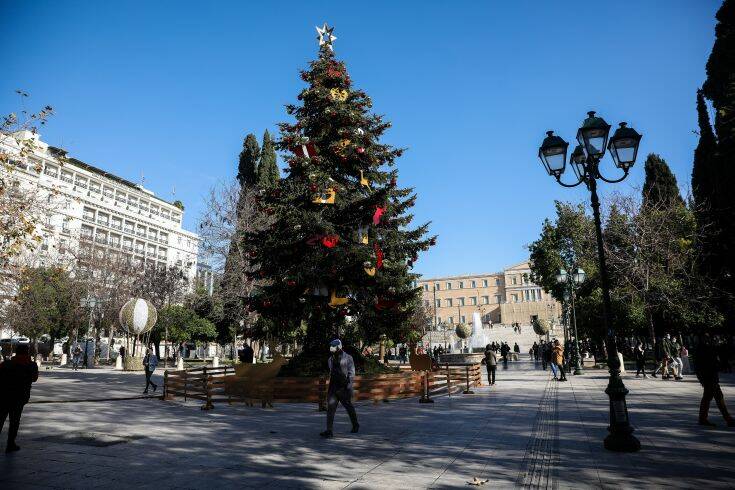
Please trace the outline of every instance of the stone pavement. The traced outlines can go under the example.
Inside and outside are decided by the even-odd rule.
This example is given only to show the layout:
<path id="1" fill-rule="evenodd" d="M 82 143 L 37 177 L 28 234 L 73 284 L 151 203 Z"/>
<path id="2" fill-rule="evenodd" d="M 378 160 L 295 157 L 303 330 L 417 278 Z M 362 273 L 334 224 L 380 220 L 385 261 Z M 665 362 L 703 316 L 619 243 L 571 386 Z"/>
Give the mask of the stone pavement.
<path id="1" fill-rule="evenodd" d="M 681 382 L 626 377 L 630 415 L 644 449 L 636 454 L 613 454 L 602 449 L 607 420 L 606 377 L 597 370 L 558 384 L 531 362 L 521 361 L 499 370 L 497 386 L 475 389 L 476 394 L 437 398 L 434 404 L 421 405 L 414 399 L 381 404 L 357 403 L 361 434 L 350 434 L 347 415 L 339 408 L 334 440 L 321 440 L 317 435 L 323 428 L 325 415 L 309 404 L 276 404 L 275 410 L 220 404 L 211 411 L 200 411 L 198 403 L 164 402 L 156 399 L 27 405 L 18 442 L 24 448 L 18 453 L 0 456 L 0 488 L 231 488 L 265 487 L 282 488 L 464 488 L 473 477 L 488 479 L 487 488 L 600 488 L 687 487 L 732 488 L 735 484 L 735 470 L 730 463 L 735 452 L 735 429 L 726 429 L 719 416 L 712 412 L 717 429 L 704 429 L 696 425 L 700 388 L 693 376 Z M 74 373 L 60 370 L 41 373 L 42 379 L 34 388 L 32 399 L 54 396 L 85 398 L 122 392 L 136 393 L 142 388 L 141 375 L 95 370 Z M 724 377 L 723 389 L 735 408 L 735 377 Z"/>

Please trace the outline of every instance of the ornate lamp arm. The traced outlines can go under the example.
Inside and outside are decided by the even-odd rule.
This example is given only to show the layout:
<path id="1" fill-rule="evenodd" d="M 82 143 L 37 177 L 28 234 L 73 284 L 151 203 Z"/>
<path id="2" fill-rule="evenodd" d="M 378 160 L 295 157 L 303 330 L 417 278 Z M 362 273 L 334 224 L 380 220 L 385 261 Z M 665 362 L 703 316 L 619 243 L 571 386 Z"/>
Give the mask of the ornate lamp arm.
<path id="1" fill-rule="evenodd" d="M 629 172 L 629 168 L 625 168 L 624 170 L 624 174 L 620 178 L 611 180 L 604 177 L 599 170 L 598 166 L 597 172 L 597 176 L 602 180 L 608 183 L 618 183 L 622 181 L 628 176 Z"/>
<path id="2" fill-rule="evenodd" d="M 557 182 L 564 187 L 570 188 L 575 187 L 585 182 L 585 178 L 584 176 L 579 179 L 576 183 L 572 184 L 567 184 L 561 181 L 561 175 L 556 175 L 554 176 Z"/>

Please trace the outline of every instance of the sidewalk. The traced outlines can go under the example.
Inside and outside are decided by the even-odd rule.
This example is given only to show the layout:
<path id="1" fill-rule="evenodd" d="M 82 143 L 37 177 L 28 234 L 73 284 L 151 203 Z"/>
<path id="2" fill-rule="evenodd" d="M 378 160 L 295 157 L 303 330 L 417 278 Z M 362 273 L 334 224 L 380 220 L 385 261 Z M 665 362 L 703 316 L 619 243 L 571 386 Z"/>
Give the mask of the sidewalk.
<path id="1" fill-rule="evenodd" d="M 434 404 L 420 404 L 414 399 L 374 405 L 370 403 L 356 404 L 361 425 L 360 434 L 349 434 L 349 422 L 342 408 L 338 409 L 334 440 L 319 439 L 325 417 L 313 404 L 278 404 L 271 410 L 219 404 L 211 411 L 199 411 L 200 403 L 165 402 L 154 399 L 70 404 L 27 405 L 18 442 L 24 449 L 10 456 L 0 455 L 0 479 L 3 488 L 155 487 L 162 488 L 241 488 L 271 486 L 278 488 L 461 488 L 474 477 L 490 480 L 484 488 L 542 487 L 547 488 L 676 487 L 729 488 L 735 486 L 735 471 L 730 463 L 735 452 L 735 429 L 725 429 L 720 417 L 711 412 L 719 427 L 710 431 L 696 425 L 700 388 L 693 376 L 680 383 L 625 377 L 631 419 L 644 450 L 635 454 L 613 454 L 601 448 L 607 422 L 606 376 L 595 370 L 562 384 L 549 380 L 550 372 L 537 369 L 532 363 L 520 361 L 498 370 L 497 386 L 475 389 L 476 394 L 437 398 Z M 126 373 L 95 373 L 91 371 L 73 379 L 54 373 L 34 387 L 34 400 L 53 393 L 102 392 L 108 380 L 118 378 L 120 385 L 108 391 L 142 389 L 139 379 Z M 728 374 L 722 387 L 735 408 L 735 390 Z"/>

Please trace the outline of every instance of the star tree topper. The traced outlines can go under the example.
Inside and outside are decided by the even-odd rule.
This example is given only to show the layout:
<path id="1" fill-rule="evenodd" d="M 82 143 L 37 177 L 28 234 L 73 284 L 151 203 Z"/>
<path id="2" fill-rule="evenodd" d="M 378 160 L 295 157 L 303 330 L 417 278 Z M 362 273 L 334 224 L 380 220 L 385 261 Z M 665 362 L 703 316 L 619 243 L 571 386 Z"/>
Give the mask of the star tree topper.
<path id="1" fill-rule="evenodd" d="M 319 46 L 327 45 L 327 47 L 333 52 L 333 42 L 338 38 L 332 34 L 335 27 L 330 27 L 325 23 L 321 28 L 317 26 L 316 29 L 318 33 L 318 37 L 317 38 L 319 42 Z"/>

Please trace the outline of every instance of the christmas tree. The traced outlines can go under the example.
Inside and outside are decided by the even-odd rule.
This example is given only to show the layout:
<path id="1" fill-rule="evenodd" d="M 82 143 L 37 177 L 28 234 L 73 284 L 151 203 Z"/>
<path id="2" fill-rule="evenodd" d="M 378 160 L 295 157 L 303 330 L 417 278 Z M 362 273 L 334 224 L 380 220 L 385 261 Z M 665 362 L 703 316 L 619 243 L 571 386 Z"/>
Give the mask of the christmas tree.
<path id="1" fill-rule="evenodd" d="M 322 355 L 330 339 L 340 335 L 372 344 L 383 336 L 399 341 L 420 302 L 420 291 L 415 286 L 416 275 L 410 270 L 420 253 L 435 243 L 435 237 L 427 237 L 428 223 L 411 229 L 412 215 L 407 213 L 417 200 L 412 190 L 398 188 L 395 162 L 404 150 L 380 143 L 379 139 L 390 126 L 382 117 L 371 113 L 371 99 L 353 86 L 344 64 L 336 59 L 333 52 L 334 31 L 325 24 L 319 31 L 319 56 L 300 76 L 309 85 L 297 96 L 301 104 L 286 106 L 288 114 L 295 116 L 295 122 L 280 123 L 281 137 L 277 144 L 289 166 L 284 177 L 272 187 L 263 189 L 258 200 L 259 207 L 274 220 L 267 229 L 245 234 L 243 242 L 255 275 L 266 282 L 248 301 L 249 307 L 269 321 L 271 339 L 300 341 L 306 354 Z"/>

